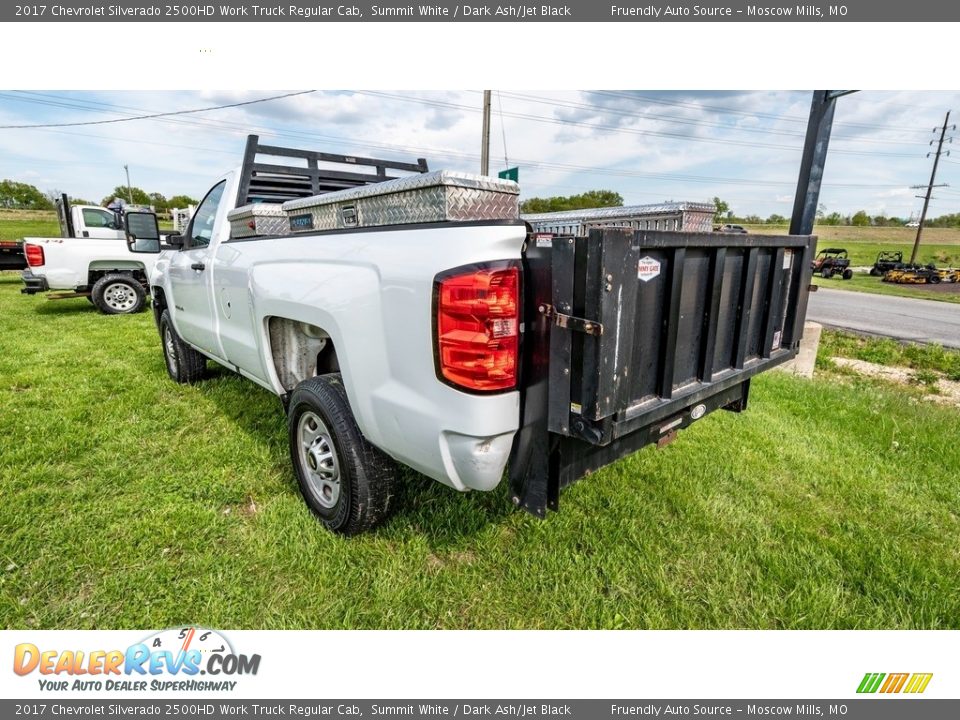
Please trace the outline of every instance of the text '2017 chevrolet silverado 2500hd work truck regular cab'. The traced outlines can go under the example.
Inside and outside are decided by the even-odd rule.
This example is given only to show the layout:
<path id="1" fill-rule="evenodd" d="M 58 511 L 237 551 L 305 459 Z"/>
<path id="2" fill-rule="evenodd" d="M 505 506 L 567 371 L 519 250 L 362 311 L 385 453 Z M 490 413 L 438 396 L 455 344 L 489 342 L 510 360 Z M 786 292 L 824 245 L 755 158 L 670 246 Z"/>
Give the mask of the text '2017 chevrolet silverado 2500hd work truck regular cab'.
<path id="1" fill-rule="evenodd" d="M 24 239 L 23 248 L 28 268 L 22 273 L 24 287 L 21 292 L 32 295 L 52 291 L 63 291 L 49 296 L 50 300 L 85 296 L 104 314 L 123 314 L 139 312 L 145 308 L 148 285 L 147 280 L 157 256 L 159 241 L 156 231 L 155 215 L 130 208 L 117 212 L 101 207 L 70 204 L 65 194 L 56 201 L 61 233 L 59 238 L 28 237 Z M 125 243 L 130 237 L 130 221 L 141 234 L 135 243 Z"/>
<path id="2" fill-rule="evenodd" d="M 716 408 L 745 409 L 751 376 L 795 356 L 803 328 L 814 239 L 808 235 L 773 236 L 647 231 L 622 228 L 592 229 L 587 237 L 533 234 L 519 217 L 517 183 L 479 176 L 427 171 L 426 162 L 401 163 L 260 145 L 251 135 L 242 167 L 224 176 L 208 191 L 183 235 L 170 237 L 151 278 L 153 305 L 168 373 L 177 382 L 199 381 L 208 357 L 281 396 L 287 411 L 291 459 L 305 502 L 329 528 L 348 535 L 372 527 L 386 516 L 395 490 L 397 461 L 458 490 L 492 490 L 508 468 L 512 501 L 539 516 L 558 507 L 559 488 L 650 443 L 667 444 L 678 431 Z M 290 166 L 257 162 L 258 154 L 291 159 Z"/>

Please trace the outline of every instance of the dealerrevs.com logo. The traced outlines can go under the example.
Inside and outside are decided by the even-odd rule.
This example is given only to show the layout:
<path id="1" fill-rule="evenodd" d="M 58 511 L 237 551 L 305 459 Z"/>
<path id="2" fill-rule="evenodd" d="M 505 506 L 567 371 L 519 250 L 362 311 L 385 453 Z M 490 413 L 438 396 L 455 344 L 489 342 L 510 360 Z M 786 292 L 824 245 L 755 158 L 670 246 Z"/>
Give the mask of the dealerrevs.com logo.
<path id="1" fill-rule="evenodd" d="M 222 633 L 199 627 L 179 627 L 158 632 L 122 650 L 45 649 L 30 643 L 22 643 L 15 646 L 13 669 L 18 676 L 29 676 L 36 673 L 40 689 L 47 691 L 108 691 L 125 692 L 158 691 L 233 691 L 238 683 L 235 677 L 257 675 L 262 656 L 237 653 L 230 642 Z"/>

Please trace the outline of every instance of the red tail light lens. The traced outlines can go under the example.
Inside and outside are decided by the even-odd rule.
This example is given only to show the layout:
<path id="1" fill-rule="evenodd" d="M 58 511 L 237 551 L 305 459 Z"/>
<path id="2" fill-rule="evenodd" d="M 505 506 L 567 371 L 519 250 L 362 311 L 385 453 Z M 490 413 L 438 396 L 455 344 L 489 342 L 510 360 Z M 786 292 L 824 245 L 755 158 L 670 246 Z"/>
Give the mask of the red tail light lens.
<path id="1" fill-rule="evenodd" d="M 517 383 L 519 340 L 520 285 L 519 270 L 516 266 L 496 269 L 476 269 L 439 278 L 436 284 L 436 326 L 439 373 L 446 382 L 468 390 L 484 392 L 514 389 Z"/>
<path id="2" fill-rule="evenodd" d="M 43 248 L 39 245 L 25 244 L 24 247 L 24 252 L 28 266 L 37 267 L 45 264 L 45 260 Z"/>

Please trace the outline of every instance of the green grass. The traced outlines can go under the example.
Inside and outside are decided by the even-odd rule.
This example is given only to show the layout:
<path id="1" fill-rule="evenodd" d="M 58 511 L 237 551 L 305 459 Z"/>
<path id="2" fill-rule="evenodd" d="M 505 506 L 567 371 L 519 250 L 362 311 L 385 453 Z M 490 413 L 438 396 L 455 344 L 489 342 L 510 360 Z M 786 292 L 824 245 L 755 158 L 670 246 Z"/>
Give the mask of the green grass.
<path id="1" fill-rule="evenodd" d="M 48 237 L 61 235 L 55 212 L 47 211 L 0 210 L 0 240 L 20 240 L 25 237 Z"/>
<path id="2" fill-rule="evenodd" d="M 912 343 L 900 343 L 892 339 L 868 337 L 838 331 L 824 330 L 821 337 L 817 360 L 821 363 L 832 357 L 851 358 L 888 366 L 908 367 L 920 371 L 942 373 L 951 380 L 960 381 L 960 351 L 944 348 L 938 345 L 919 345 Z"/>
<path id="3" fill-rule="evenodd" d="M 857 273 L 849 280 L 842 280 L 838 275 L 827 280 L 818 275 L 814 275 L 812 279 L 814 284 L 824 288 L 893 296 L 926 299 L 954 303 L 960 303 L 960 286 L 952 284 L 945 285 L 943 290 L 931 290 L 928 285 L 918 284 L 900 284 L 883 282 L 881 278 Z"/>
<path id="4" fill-rule="evenodd" d="M 277 398 L 223 369 L 196 387 L 177 386 L 167 379 L 151 315 L 102 317 L 84 299 L 55 302 L 19 295 L 17 276 L 0 276 L 0 626 L 8 628 L 158 628 L 189 622 L 235 628 L 960 628 L 960 492 L 956 410 L 921 401 L 882 382 L 835 376 L 811 382 L 771 372 L 754 381 L 749 410 L 742 415 L 714 412 L 661 452 L 650 448 L 590 476 L 563 492 L 560 512 L 543 522 L 513 510 L 505 490 L 462 495 L 409 472 L 396 517 L 376 533 L 348 540 L 332 536 L 314 520 L 299 498 L 288 461 L 284 418 Z"/>

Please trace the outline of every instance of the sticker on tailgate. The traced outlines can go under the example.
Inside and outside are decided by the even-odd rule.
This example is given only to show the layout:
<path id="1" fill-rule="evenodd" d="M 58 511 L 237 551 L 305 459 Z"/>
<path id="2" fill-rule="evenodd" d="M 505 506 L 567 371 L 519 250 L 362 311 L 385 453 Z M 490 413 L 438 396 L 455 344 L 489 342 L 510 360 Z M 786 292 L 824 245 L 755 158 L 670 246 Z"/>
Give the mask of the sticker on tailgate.
<path id="1" fill-rule="evenodd" d="M 646 282 L 658 276 L 661 270 L 661 262 L 649 256 L 640 259 L 638 263 L 638 279 L 642 281 Z"/>

